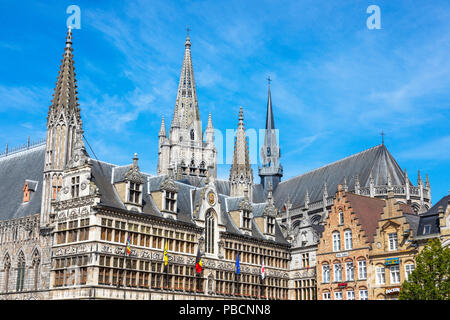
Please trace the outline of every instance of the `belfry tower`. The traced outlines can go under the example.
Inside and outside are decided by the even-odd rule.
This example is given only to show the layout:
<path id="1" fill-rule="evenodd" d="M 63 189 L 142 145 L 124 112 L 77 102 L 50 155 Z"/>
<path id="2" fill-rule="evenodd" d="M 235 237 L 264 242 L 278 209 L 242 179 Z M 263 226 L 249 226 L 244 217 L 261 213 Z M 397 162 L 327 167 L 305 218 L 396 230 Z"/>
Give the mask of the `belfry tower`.
<path id="1" fill-rule="evenodd" d="M 191 43 L 188 33 L 185 43 L 185 50 L 173 116 L 168 137 L 165 129 L 164 118 L 162 121 L 159 133 L 159 157 L 157 169 L 157 174 L 160 175 L 168 174 L 169 170 L 173 170 L 177 178 L 187 175 L 205 177 L 207 170 L 211 176 L 216 177 L 217 173 L 216 162 L 217 152 L 213 143 L 214 137 L 214 129 L 212 125 L 211 115 L 209 115 L 208 124 L 205 133 L 206 141 L 203 141 L 203 137 L 202 126 L 200 118 L 191 53 Z"/>
<path id="2" fill-rule="evenodd" d="M 77 150 L 84 150 L 82 138 L 83 132 L 77 93 L 76 77 L 73 57 L 72 38 L 72 32 L 69 26 L 66 39 L 66 44 L 54 93 L 52 103 L 49 109 L 47 120 L 47 131 L 43 186 L 43 195 L 41 207 L 41 225 L 44 226 L 49 223 L 49 216 L 51 208 L 50 202 L 55 199 L 62 187 L 62 177 L 63 171 L 69 164 Z"/>
<path id="3" fill-rule="evenodd" d="M 267 111 L 264 144 L 261 148 L 261 157 L 262 167 L 259 167 L 259 175 L 261 179 L 261 183 L 266 191 L 268 188 L 268 183 L 271 183 L 273 190 L 275 190 L 283 174 L 283 170 L 279 160 L 281 155 L 279 145 L 278 147 L 276 132 L 274 122 L 272 103 L 270 85 L 270 79 L 269 77 Z"/>

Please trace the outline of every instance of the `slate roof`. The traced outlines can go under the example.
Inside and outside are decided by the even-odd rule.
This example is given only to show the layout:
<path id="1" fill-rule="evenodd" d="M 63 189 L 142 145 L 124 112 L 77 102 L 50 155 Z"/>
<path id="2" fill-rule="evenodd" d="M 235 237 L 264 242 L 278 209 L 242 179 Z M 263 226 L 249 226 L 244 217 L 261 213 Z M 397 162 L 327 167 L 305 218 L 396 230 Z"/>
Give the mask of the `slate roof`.
<path id="1" fill-rule="evenodd" d="M 324 183 L 327 183 L 328 196 L 336 193 L 338 184 L 343 184 L 345 176 L 347 181 L 348 190 L 354 190 L 355 182 L 355 176 L 359 174 L 360 187 L 368 187 L 370 174 L 372 171 L 375 185 L 387 185 L 387 174 L 390 173 L 393 185 L 405 185 L 405 175 L 396 161 L 384 145 L 379 145 L 374 147 L 314 170 L 287 180 L 280 182 L 274 192 L 275 206 L 280 209 L 287 200 L 289 195 L 293 207 L 303 206 L 305 201 L 305 196 L 307 189 L 309 193 L 310 202 L 322 200 L 323 195 Z"/>
<path id="2" fill-rule="evenodd" d="M 409 224 L 410 228 L 413 232 L 413 236 L 414 238 L 417 234 L 419 224 L 420 216 L 414 213 L 405 213 L 404 211 L 404 217 L 405 217 L 408 224 Z"/>
<path id="3" fill-rule="evenodd" d="M 445 213 L 447 209 L 447 207 L 449 204 L 450 199 L 450 195 L 447 195 L 442 198 L 436 203 L 426 212 L 423 215 L 423 216 L 428 215 L 437 214 L 440 206 L 442 206 Z"/>
<path id="4" fill-rule="evenodd" d="M 6 220 L 19 218 L 39 213 L 41 209 L 42 187 L 44 163 L 45 159 L 45 151 L 46 145 L 42 144 L 23 151 L 6 156 L 0 157 L 0 220 Z M 23 204 L 23 188 L 26 180 L 31 180 L 29 187 L 36 190 L 30 193 L 30 201 Z"/>
<path id="5" fill-rule="evenodd" d="M 381 199 L 367 197 L 367 196 L 358 195 L 351 193 L 346 193 L 346 197 L 349 202 L 353 212 L 355 212 L 362 229 L 363 229 L 368 239 L 369 243 L 373 242 L 377 226 L 385 205 L 385 201 Z"/>
<path id="6" fill-rule="evenodd" d="M 418 224 L 417 229 L 416 236 L 425 236 L 440 234 L 439 215 L 438 210 L 441 205 L 446 213 L 448 203 L 450 200 L 450 194 L 442 198 L 432 207 L 426 212 L 420 216 L 420 220 Z"/>

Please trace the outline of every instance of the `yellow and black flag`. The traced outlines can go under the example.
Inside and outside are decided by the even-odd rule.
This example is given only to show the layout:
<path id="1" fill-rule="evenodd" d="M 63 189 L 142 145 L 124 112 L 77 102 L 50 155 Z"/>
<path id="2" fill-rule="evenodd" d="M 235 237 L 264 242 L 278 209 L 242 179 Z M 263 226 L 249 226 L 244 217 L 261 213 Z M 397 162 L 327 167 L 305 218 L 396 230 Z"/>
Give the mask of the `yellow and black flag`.
<path id="1" fill-rule="evenodd" d="M 168 264 L 168 260 L 167 251 L 168 251 L 167 244 L 167 238 L 165 242 L 164 255 L 164 269 L 166 270 Z"/>
<path id="2" fill-rule="evenodd" d="M 198 251 L 196 259 L 196 263 L 195 267 L 196 269 L 196 271 L 199 275 L 202 272 L 203 264 L 201 257 L 200 248 L 198 248 Z"/>

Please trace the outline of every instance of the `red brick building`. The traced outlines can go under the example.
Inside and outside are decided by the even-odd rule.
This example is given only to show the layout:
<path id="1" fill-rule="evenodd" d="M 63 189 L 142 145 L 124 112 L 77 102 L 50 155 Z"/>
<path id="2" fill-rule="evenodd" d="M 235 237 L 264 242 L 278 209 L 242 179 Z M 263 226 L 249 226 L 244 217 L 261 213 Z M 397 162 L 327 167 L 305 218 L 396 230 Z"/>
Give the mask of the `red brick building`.
<path id="1" fill-rule="evenodd" d="M 376 228 L 385 204 L 384 200 L 358 195 L 344 191 L 340 184 L 330 212 L 326 220 L 325 228 L 318 245 L 317 256 L 317 299 L 322 300 L 359 300 L 372 299 L 368 284 L 369 252 Z"/>

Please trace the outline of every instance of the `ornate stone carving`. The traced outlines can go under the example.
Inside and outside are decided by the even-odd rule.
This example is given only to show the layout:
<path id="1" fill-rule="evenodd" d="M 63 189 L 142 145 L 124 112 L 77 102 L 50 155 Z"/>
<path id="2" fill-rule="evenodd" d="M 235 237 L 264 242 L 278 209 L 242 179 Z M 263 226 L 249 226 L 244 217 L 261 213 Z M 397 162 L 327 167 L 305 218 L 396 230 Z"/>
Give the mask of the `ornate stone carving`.
<path id="1" fill-rule="evenodd" d="M 167 175 L 166 177 L 161 184 L 161 189 L 164 190 L 171 192 L 178 192 L 178 187 L 173 179 L 170 175 Z"/>

